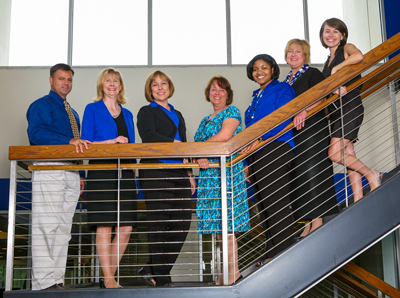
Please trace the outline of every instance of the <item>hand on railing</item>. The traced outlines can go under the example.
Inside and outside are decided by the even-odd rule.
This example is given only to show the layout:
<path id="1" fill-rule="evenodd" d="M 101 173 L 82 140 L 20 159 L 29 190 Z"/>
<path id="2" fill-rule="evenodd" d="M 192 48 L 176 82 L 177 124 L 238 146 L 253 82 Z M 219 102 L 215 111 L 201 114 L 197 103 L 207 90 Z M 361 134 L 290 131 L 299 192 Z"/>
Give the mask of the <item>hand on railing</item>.
<path id="1" fill-rule="evenodd" d="M 256 140 L 249 145 L 244 148 L 240 151 L 240 154 L 246 154 L 252 151 L 259 143 L 260 142 L 258 138 L 257 140 Z"/>
<path id="2" fill-rule="evenodd" d="M 69 144 L 70 144 L 74 145 L 76 149 L 76 153 L 80 153 L 79 152 L 83 153 L 83 145 L 87 150 L 88 148 L 88 146 L 86 145 L 93 143 L 87 140 L 77 139 L 74 138 L 70 140 Z"/>
<path id="3" fill-rule="evenodd" d="M 339 95 L 339 96 L 343 96 L 347 94 L 347 87 L 345 86 L 340 86 L 339 88 L 333 91 L 333 93 Z M 340 88 L 340 93 L 339 91 Z"/>
<path id="4" fill-rule="evenodd" d="M 305 123 L 305 120 L 307 115 L 307 111 L 305 110 L 303 110 L 294 117 L 293 122 L 293 126 L 298 130 L 299 130 L 304 127 Z"/>
<path id="5" fill-rule="evenodd" d="M 122 144 L 129 143 L 129 139 L 123 136 L 118 136 L 117 138 L 109 140 L 110 142 L 109 144 L 121 143 Z"/>
<path id="6" fill-rule="evenodd" d="M 198 159 L 194 159 L 193 162 L 196 162 L 198 164 L 200 168 L 205 169 L 209 168 L 209 162 L 207 158 L 202 158 Z"/>

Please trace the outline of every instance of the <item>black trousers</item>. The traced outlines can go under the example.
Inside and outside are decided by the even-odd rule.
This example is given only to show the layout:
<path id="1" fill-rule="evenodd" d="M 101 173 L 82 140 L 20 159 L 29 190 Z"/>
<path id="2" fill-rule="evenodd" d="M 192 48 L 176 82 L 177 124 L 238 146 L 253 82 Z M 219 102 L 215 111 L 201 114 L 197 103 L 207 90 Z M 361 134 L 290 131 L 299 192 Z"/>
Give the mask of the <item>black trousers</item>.
<path id="1" fill-rule="evenodd" d="M 291 160 L 294 155 L 292 147 L 286 143 L 281 141 L 273 141 L 273 142 L 254 154 L 249 159 L 249 168 L 253 185 L 257 200 L 261 218 L 267 241 L 265 258 L 271 258 L 293 244 L 293 238 L 292 215 L 289 207 L 290 201 L 289 195 L 290 191 L 290 187 L 289 183 L 290 179 L 289 171 L 291 168 Z"/>
<path id="2" fill-rule="evenodd" d="M 140 170 L 139 173 L 141 186 L 145 197 L 147 212 L 147 222 L 150 260 L 143 270 L 153 275 L 157 286 L 162 286 L 171 283 L 170 272 L 180 252 L 190 227 L 192 210 L 190 183 L 187 170 L 179 169 L 158 169 L 154 170 Z"/>

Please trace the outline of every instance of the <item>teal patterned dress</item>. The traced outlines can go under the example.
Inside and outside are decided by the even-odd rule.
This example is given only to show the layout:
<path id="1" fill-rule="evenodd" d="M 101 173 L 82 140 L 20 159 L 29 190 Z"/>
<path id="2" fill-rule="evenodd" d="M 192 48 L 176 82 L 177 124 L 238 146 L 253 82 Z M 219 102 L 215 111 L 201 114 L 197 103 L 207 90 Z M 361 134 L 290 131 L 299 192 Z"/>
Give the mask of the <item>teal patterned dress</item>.
<path id="1" fill-rule="evenodd" d="M 198 185 L 197 204 L 196 212 L 198 219 L 198 234 L 222 233 L 221 210 L 221 193 L 220 168 L 209 168 L 200 170 Z M 243 163 L 241 162 L 235 164 L 232 168 L 228 168 L 226 173 L 227 177 L 228 203 L 228 232 L 243 232 L 250 229 L 247 195 L 245 177 Z M 233 106 L 229 106 L 208 121 L 210 116 L 205 117 L 201 122 L 197 131 L 194 137 L 195 142 L 204 142 L 214 135 L 218 134 L 222 127 L 222 124 L 225 119 L 232 118 L 237 119 L 240 123 L 234 134 L 238 134 L 242 129 L 242 124 L 241 115 L 239 109 Z M 218 163 L 220 158 L 209 158 L 209 163 Z M 234 184 L 233 193 L 233 200 L 231 195 L 232 189 L 232 179 Z M 232 157 L 235 158 L 237 154 Z"/>

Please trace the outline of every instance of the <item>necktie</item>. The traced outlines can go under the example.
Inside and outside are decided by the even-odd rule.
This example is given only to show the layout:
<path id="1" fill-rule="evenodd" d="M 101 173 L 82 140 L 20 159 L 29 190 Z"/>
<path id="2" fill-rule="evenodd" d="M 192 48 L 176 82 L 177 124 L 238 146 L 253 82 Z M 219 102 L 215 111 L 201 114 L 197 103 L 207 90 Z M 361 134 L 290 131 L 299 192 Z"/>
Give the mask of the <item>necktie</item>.
<path id="1" fill-rule="evenodd" d="M 69 117 L 70 122 L 73 133 L 75 139 L 80 139 L 80 137 L 77 125 L 76 120 L 73 114 L 69 105 L 65 99 L 64 101 L 64 105 L 66 110 Z"/>

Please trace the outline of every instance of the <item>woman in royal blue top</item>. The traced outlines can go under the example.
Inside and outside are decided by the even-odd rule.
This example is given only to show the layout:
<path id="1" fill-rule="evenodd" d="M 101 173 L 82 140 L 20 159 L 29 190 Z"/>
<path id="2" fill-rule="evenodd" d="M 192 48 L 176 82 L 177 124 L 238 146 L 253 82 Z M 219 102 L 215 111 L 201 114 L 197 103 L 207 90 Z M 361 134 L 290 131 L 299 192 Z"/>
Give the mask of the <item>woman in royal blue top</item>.
<path id="1" fill-rule="evenodd" d="M 118 200 L 118 176 L 118 171 L 90 170 L 88 174 L 87 195 L 88 220 L 90 228 L 96 229 L 96 247 L 104 277 L 100 284 L 101 287 L 116 288 L 120 286 L 114 278 L 118 264 L 124 253 L 130 238 L 132 227 L 136 225 L 136 212 L 137 208 L 136 195 L 136 184 L 134 170 L 123 170 L 120 182 L 120 196 Z M 97 83 L 97 96 L 94 101 L 86 106 L 82 123 L 82 137 L 96 144 L 135 143 L 133 116 L 131 112 L 121 106 L 126 103 L 124 83 L 121 74 L 112 68 L 107 68 L 100 73 Z M 118 163 L 118 160 L 90 160 L 90 164 Z M 120 163 L 130 163 L 133 161 L 125 159 Z M 115 227 L 115 236 L 112 240 L 112 231 Z M 118 206 L 120 211 L 118 215 Z"/>
<path id="2" fill-rule="evenodd" d="M 294 155 L 294 147 L 293 134 L 291 130 L 279 136 L 264 147 L 253 154 L 248 158 L 249 168 L 249 177 L 253 185 L 266 238 L 266 247 L 265 260 L 260 261 L 257 265 L 261 265 L 291 245 L 293 241 L 293 231 L 289 198 L 289 171 L 291 167 L 291 161 Z M 247 128 L 284 105 L 296 97 L 294 90 L 289 84 L 277 81 L 280 71 L 275 59 L 266 54 L 261 54 L 254 57 L 247 66 L 247 75 L 249 79 L 259 84 L 260 88 L 253 92 L 253 99 L 245 114 L 245 122 Z M 286 127 L 293 120 L 289 119 L 265 134 L 260 138 L 242 150 L 242 153 L 248 153 L 261 141 L 273 137 Z"/>
<path id="3" fill-rule="evenodd" d="M 180 252 L 190 227 L 192 202 L 191 197 L 195 190 L 196 184 L 191 171 L 183 168 L 167 169 L 148 169 L 139 171 L 140 183 L 146 201 L 148 237 L 150 258 L 149 263 L 138 271 L 143 275 L 144 280 L 151 286 L 164 286 L 171 283 L 170 272 Z M 139 134 L 143 143 L 166 142 L 186 142 L 186 131 L 185 122 L 181 113 L 167 102 L 174 92 L 174 86 L 170 76 L 158 70 L 149 75 L 145 84 L 145 97 L 150 104 L 141 108 L 137 116 L 138 120 L 137 125 Z M 187 159 L 178 159 L 142 159 L 141 163 L 178 163 L 187 162 Z"/>

